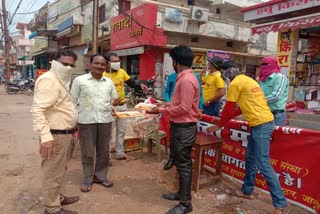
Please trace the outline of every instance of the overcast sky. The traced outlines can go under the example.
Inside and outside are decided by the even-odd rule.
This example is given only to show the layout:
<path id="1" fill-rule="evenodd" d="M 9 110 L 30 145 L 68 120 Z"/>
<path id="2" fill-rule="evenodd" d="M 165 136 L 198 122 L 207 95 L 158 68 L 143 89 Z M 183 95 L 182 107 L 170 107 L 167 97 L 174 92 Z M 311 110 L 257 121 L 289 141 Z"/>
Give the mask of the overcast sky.
<path id="1" fill-rule="evenodd" d="M 55 0 L 10 0 L 6 0 L 6 8 L 9 13 L 10 13 L 10 18 L 16 9 L 20 1 L 21 1 L 21 4 L 17 11 L 17 13 L 14 17 L 12 21 L 12 23 L 9 27 L 9 29 L 11 33 L 16 32 L 16 24 L 20 22 L 24 22 L 28 23 L 34 16 L 34 14 L 17 14 L 20 13 L 29 13 L 35 11 L 39 9 L 48 2 L 54 2 Z M 2 10 L 2 3 L 0 6 Z"/>
<path id="2" fill-rule="evenodd" d="M 21 22 L 25 22 L 28 23 L 34 16 L 34 14 L 18 14 L 21 13 L 29 13 L 35 11 L 36 11 L 42 7 L 46 2 L 53 2 L 56 0 L 22 0 L 21 4 L 17 11 L 17 13 L 14 17 L 12 23 L 9 27 L 10 32 L 12 33 L 17 32 L 15 28 L 17 23 Z M 10 17 L 12 16 L 18 5 L 21 0 L 6 0 L 6 8 L 9 12 L 11 16 Z M 2 10 L 2 5 L 0 5 L 0 6 Z M 267 0 L 261 0 L 264 1 L 269 1 Z"/>

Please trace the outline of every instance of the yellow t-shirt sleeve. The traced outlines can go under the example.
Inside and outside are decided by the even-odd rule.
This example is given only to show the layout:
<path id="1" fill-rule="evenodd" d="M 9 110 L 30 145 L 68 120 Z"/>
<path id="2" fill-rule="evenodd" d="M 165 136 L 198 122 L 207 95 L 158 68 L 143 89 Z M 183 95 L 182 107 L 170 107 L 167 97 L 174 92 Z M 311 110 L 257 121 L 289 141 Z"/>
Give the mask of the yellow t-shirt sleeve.
<path id="1" fill-rule="evenodd" d="M 122 70 L 121 71 L 122 75 L 124 80 L 124 82 L 130 79 L 130 77 L 127 73 L 126 71 Z"/>
<path id="2" fill-rule="evenodd" d="M 236 85 L 230 84 L 228 89 L 227 96 L 227 101 L 233 102 L 237 102 L 239 99 L 240 93 L 240 89 L 238 85 Z"/>
<path id="3" fill-rule="evenodd" d="M 224 88 L 225 87 L 225 83 L 220 74 L 217 78 L 216 83 L 216 87 L 217 89 Z"/>

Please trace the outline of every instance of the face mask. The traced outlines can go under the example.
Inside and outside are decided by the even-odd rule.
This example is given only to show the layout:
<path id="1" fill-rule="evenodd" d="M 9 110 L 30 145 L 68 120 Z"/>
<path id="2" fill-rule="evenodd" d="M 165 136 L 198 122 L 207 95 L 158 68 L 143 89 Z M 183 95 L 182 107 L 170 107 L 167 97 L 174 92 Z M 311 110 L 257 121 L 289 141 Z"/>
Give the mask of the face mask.
<path id="1" fill-rule="evenodd" d="M 73 70 L 75 70 L 70 66 L 66 66 L 57 61 L 53 60 L 51 63 L 51 70 L 57 74 L 57 75 L 60 79 L 62 81 L 66 84 L 64 85 L 68 85 L 68 83 L 70 83 Z"/>
<path id="2" fill-rule="evenodd" d="M 210 68 L 210 62 L 208 61 L 206 61 L 206 69 L 209 70 Z"/>
<path id="3" fill-rule="evenodd" d="M 223 72 L 222 77 L 225 81 L 226 83 L 230 83 L 235 77 L 241 73 L 239 69 L 239 68 L 232 67 L 227 69 Z"/>
<path id="4" fill-rule="evenodd" d="M 117 71 L 120 69 L 120 62 L 111 62 L 110 64 L 110 68 Z"/>
<path id="5" fill-rule="evenodd" d="M 230 79 L 227 77 L 223 78 L 223 80 L 224 80 L 226 85 L 229 85 L 230 83 Z"/>

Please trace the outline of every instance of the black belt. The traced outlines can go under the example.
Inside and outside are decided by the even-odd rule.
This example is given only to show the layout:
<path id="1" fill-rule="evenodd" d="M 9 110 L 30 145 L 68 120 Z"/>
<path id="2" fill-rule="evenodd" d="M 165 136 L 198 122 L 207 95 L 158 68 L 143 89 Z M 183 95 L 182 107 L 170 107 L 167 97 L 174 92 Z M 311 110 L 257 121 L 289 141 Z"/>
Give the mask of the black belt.
<path id="1" fill-rule="evenodd" d="M 193 126 L 197 124 L 196 122 L 182 123 L 178 123 L 170 122 L 170 126 L 175 127 L 188 127 Z"/>
<path id="2" fill-rule="evenodd" d="M 278 113 L 282 113 L 286 111 L 282 110 L 275 110 L 271 112 L 273 113 L 271 114 L 275 114 L 274 115 Z"/>
<path id="3" fill-rule="evenodd" d="M 122 102 L 116 105 L 113 106 L 124 106 L 122 105 L 126 104 L 126 102 Z"/>
<path id="4" fill-rule="evenodd" d="M 68 130 L 50 130 L 51 134 L 74 134 L 76 130 L 75 129 L 72 129 Z"/>

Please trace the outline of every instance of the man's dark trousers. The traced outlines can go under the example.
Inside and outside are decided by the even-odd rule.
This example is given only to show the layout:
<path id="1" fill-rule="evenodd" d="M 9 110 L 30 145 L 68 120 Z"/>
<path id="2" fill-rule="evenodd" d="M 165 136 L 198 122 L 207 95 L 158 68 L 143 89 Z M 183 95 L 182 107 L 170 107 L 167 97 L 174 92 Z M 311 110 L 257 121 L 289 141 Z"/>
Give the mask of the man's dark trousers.
<path id="1" fill-rule="evenodd" d="M 109 149 L 112 133 L 112 123 L 95 123 L 93 124 L 78 124 L 79 130 L 79 134 L 81 153 L 81 158 L 83 169 L 83 182 L 88 182 L 92 183 L 95 175 L 99 180 L 105 179 L 108 171 L 109 157 Z"/>
<path id="2" fill-rule="evenodd" d="M 195 142 L 197 134 L 197 127 L 196 123 L 175 123 L 171 122 L 170 127 L 170 142 L 173 147 L 173 151 L 170 151 L 171 153 L 173 152 L 174 162 L 179 174 L 179 191 L 178 193 L 180 197 L 180 201 L 185 202 L 191 202 L 191 193 L 192 171 L 192 161 L 191 156 L 192 146 Z"/>

